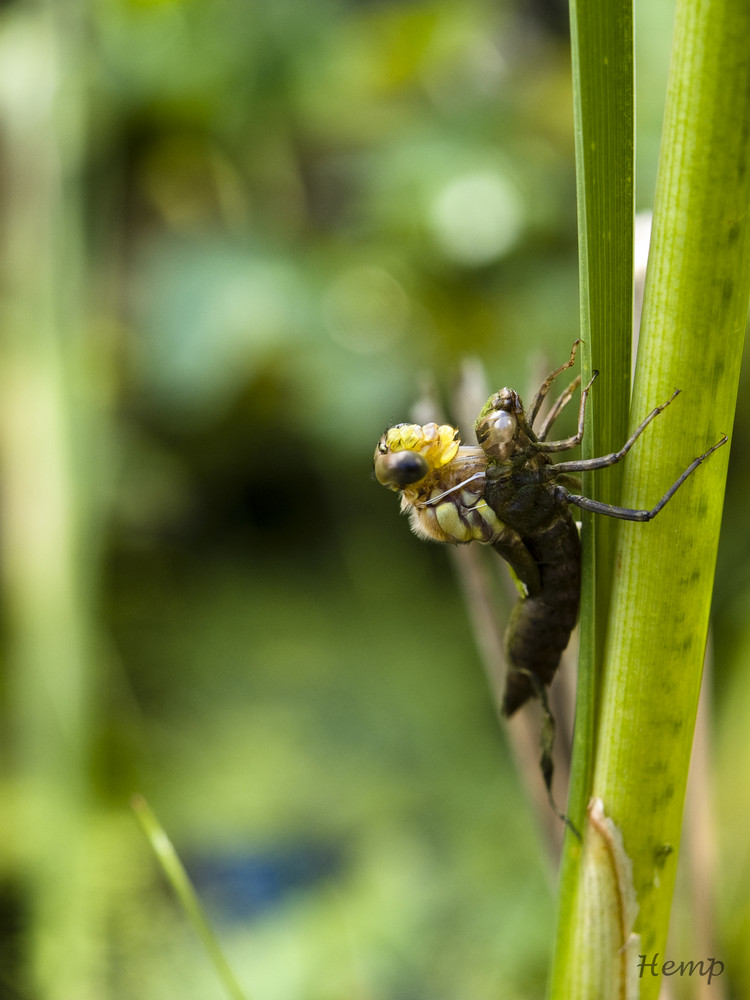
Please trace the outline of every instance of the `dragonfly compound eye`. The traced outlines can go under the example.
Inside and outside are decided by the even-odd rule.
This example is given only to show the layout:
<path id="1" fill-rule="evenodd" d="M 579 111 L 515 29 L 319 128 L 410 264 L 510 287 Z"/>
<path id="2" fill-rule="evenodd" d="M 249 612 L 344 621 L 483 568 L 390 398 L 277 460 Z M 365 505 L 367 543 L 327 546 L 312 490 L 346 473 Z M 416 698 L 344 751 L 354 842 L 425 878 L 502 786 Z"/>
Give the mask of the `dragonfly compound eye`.
<path id="1" fill-rule="evenodd" d="M 492 410 L 484 416 L 477 426 L 477 438 L 487 455 L 500 460 L 506 459 L 513 449 L 513 444 L 517 430 L 517 421 L 514 415 L 504 410 Z"/>
<path id="2" fill-rule="evenodd" d="M 425 477 L 430 470 L 429 462 L 420 454 L 412 451 L 404 450 L 395 452 L 376 453 L 375 460 L 375 476 L 382 485 L 398 490 L 416 483 Z"/>

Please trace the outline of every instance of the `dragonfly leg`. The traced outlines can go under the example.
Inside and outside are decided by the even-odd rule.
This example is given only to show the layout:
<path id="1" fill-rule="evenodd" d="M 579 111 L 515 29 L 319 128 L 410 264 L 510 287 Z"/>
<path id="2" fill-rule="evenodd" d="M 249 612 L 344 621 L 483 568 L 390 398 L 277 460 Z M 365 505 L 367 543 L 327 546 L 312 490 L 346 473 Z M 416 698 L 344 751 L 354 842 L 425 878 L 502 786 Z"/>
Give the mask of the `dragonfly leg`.
<path id="1" fill-rule="evenodd" d="M 542 425 L 537 435 L 539 441 L 545 441 L 549 431 L 563 409 L 570 401 L 581 383 L 581 377 L 579 374 L 556 401 Z"/>
<path id="2" fill-rule="evenodd" d="M 536 394 L 526 414 L 529 425 L 533 427 L 533 423 L 544 400 L 555 378 L 574 364 L 578 345 L 582 342 L 579 338 L 573 343 L 569 360 L 552 372 L 545 380 Z"/>
<path id="3" fill-rule="evenodd" d="M 584 433 L 584 428 L 586 405 L 591 386 L 600 373 L 595 370 L 586 386 L 582 389 L 579 410 L 577 431 L 573 436 L 559 441 L 549 442 L 542 440 L 533 444 L 534 451 L 551 452 L 557 452 L 574 448 L 581 443 Z M 566 463 L 571 465 L 576 463 Z"/>
<path id="4" fill-rule="evenodd" d="M 685 481 L 695 470 L 702 463 L 716 450 L 728 442 L 727 436 L 723 435 L 721 439 L 704 453 L 695 459 L 672 485 L 653 508 L 645 510 L 633 509 L 610 505 L 588 498 L 570 493 L 564 486 L 559 485 L 555 487 L 555 493 L 557 497 L 565 502 L 573 504 L 582 509 L 620 519 L 639 522 L 649 521 L 657 515 Z"/>
<path id="5" fill-rule="evenodd" d="M 673 401 L 680 392 L 677 388 L 670 397 L 662 404 L 654 408 L 646 417 L 627 440 L 619 451 L 598 458 L 582 459 L 559 463 L 545 467 L 541 470 L 543 479 L 550 479 L 561 473 L 565 473 L 595 470 L 615 464 L 622 460 L 648 425 Z M 582 393 L 582 405 L 584 401 Z M 588 390 L 588 385 L 584 392 Z"/>

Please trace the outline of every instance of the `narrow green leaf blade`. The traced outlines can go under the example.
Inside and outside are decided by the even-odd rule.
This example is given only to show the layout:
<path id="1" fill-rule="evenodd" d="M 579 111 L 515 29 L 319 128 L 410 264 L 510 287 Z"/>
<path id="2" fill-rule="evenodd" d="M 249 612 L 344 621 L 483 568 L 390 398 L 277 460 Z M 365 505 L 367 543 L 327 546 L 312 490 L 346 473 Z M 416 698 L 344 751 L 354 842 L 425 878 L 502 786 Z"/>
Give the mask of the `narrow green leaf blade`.
<path id="1" fill-rule="evenodd" d="M 590 0 L 571 0 L 571 14 L 580 276 L 581 335 L 583 339 L 583 378 L 586 383 L 596 368 L 601 373 L 593 388 L 584 442 L 584 456 L 603 454 L 618 448 L 625 438 L 630 389 L 632 305 L 633 219 L 633 21 L 631 0 L 614 0 L 606 5 Z M 583 571 L 578 688 L 569 813 L 578 830 L 586 828 L 586 809 L 590 794 L 595 746 L 598 665 L 604 645 L 604 629 L 609 599 L 610 570 L 615 538 L 614 526 L 583 517 Z M 552 998 L 577 996 L 575 984 L 581 947 L 577 908 L 581 875 L 581 844 L 568 832 L 562 869 L 555 954 L 548 995 Z M 584 478 L 584 493 L 606 502 L 617 504 L 621 478 L 619 469 L 610 469 L 595 477 Z"/>

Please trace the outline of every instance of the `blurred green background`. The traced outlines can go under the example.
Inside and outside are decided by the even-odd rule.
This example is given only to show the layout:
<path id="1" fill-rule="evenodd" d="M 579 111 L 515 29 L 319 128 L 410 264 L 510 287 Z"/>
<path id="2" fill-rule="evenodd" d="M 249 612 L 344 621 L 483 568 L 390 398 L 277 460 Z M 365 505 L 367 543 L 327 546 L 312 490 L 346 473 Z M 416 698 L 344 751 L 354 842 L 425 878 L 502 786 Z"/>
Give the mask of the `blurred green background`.
<path id="1" fill-rule="evenodd" d="M 408 415 L 425 383 L 448 397 L 464 356 L 481 357 L 492 385 L 527 388 L 539 368 L 564 360 L 577 333 L 577 259 L 567 7 L 561 0 L 378 2 L 374 0 L 71 0 L 65 3 L 5 2 L 0 9 L 0 179 L 2 206 L 2 521 L 4 586 L 0 845 L 0 993 L 10 998 L 218 998 L 224 994 L 132 819 L 128 797 L 141 791 L 156 810 L 193 876 L 237 976 L 254 1000 L 430 1000 L 541 997 L 554 919 L 554 875 L 505 745 L 445 551 L 418 543 L 370 472 L 373 448 L 384 427 Z M 716 590 L 712 850 L 718 861 L 716 948 L 739 995 L 750 986 L 750 859 L 748 551 L 747 464 L 733 462 Z M 638 11 L 638 208 L 648 208 L 653 190 L 671 28 L 672 6 L 660 0 Z M 745 454 L 750 416 L 743 392 L 733 454 Z M 672 958 L 690 958 L 691 919 L 683 919 Z"/>

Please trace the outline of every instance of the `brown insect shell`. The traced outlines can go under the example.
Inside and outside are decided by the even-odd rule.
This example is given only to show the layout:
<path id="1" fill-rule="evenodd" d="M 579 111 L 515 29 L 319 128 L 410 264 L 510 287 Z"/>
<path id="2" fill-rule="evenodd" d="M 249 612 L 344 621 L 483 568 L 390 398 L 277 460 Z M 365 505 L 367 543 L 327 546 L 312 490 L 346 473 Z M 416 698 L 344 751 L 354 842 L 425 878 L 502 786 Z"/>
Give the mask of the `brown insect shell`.
<path id="1" fill-rule="evenodd" d="M 477 439 L 488 457 L 499 462 L 504 462 L 525 448 L 531 439 L 521 400 L 516 391 L 506 387 L 491 397 L 476 426 Z"/>

